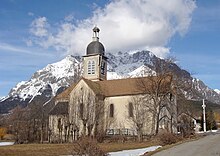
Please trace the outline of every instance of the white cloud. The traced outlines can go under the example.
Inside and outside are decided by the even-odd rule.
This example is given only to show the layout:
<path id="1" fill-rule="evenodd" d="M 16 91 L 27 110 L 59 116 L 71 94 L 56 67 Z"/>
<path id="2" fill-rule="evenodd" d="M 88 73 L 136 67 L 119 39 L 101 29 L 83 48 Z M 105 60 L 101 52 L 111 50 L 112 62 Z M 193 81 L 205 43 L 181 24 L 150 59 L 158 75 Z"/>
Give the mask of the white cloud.
<path id="1" fill-rule="evenodd" d="M 44 37 L 48 35 L 48 30 L 47 30 L 49 26 L 49 23 L 48 25 L 46 17 L 40 17 L 36 19 L 31 23 L 31 27 L 30 32 L 36 36 L 39 37 Z"/>
<path id="2" fill-rule="evenodd" d="M 103 8 L 96 8 L 94 11 L 92 16 L 86 19 L 77 21 L 75 25 L 67 22 L 62 23 L 57 29 L 57 33 L 49 34 L 47 29 L 47 22 L 45 17 L 40 18 L 33 21 L 31 30 L 36 30 L 31 32 L 36 36 L 41 38 L 42 36 L 47 37 L 39 40 L 39 38 L 35 38 L 35 42 L 45 47 L 53 47 L 58 50 L 67 51 L 67 53 L 78 53 L 85 54 L 86 45 L 91 41 L 93 25 L 97 25 L 101 29 L 100 36 L 100 41 L 105 45 L 106 51 L 110 52 L 125 51 L 130 51 L 138 49 L 150 49 L 158 56 L 162 57 L 166 56 L 170 49 L 165 47 L 173 35 L 177 34 L 184 35 L 187 31 L 190 25 L 192 13 L 196 6 L 195 1 L 193 0 L 141 0 L 114 0 L 108 4 Z"/>
<path id="3" fill-rule="evenodd" d="M 170 53 L 170 48 L 158 46 L 156 47 L 146 47 L 143 49 L 147 49 L 153 53 L 157 56 L 161 58 L 162 58 L 168 54 Z"/>
<path id="4" fill-rule="evenodd" d="M 4 43 L 0 43 L 0 49 L 3 50 L 7 51 L 16 52 L 28 54 L 32 53 L 31 52 L 27 50 L 17 47 Z"/>
<path id="5" fill-rule="evenodd" d="M 25 40 L 27 46 L 32 46 L 33 44 L 32 40 L 28 39 L 30 40 Z"/>
<path id="6" fill-rule="evenodd" d="M 32 12 L 28 12 L 28 16 L 34 16 L 34 13 Z"/>
<path id="7" fill-rule="evenodd" d="M 48 53 L 44 53 L 38 52 L 41 50 L 37 50 L 33 51 L 33 47 L 32 50 L 26 49 L 22 47 L 19 47 L 15 46 L 5 43 L 0 43 L 0 48 L 1 52 L 12 52 L 16 53 L 25 54 L 39 56 L 50 56 L 52 55 Z"/>
<path id="8" fill-rule="evenodd" d="M 74 15 L 72 14 L 68 14 L 70 15 L 65 16 L 64 20 L 65 18 L 65 21 L 69 22 L 73 21 L 74 17 Z"/>

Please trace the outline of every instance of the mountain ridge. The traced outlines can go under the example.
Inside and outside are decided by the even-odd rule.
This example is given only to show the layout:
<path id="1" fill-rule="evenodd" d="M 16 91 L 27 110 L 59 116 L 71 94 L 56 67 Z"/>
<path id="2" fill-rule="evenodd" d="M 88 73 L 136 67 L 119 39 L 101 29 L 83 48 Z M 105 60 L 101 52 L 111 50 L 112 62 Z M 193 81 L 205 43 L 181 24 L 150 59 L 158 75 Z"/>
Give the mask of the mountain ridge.
<path id="1" fill-rule="evenodd" d="M 10 111 L 11 108 L 15 107 L 17 103 L 21 104 L 23 107 L 27 106 L 30 102 L 35 102 L 36 96 L 38 100 L 42 96 L 45 101 L 49 100 L 63 90 L 69 86 L 74 83 L 77 78 L 82 75 L 82 60 L 80 56 L 69 55 L 62 60 L 55 63 L 49 64 L 41 70 L 36 71 L 28 81 L 23 81 L 19 82 L 16 86 L 12 88 L 8 95 L 4 98 L 0 100 L 0 113 L 4 113 Z M 108 68 L 107 79 L 119 79 L 124 78 L 145 76 L 152 75 L 156 75 L 156 64 L 165 62 L 165 60 L 159 58 L 149 51 L 138 51 L 133 53 L 123 52 L 119 52 L 115 54 L 107 53 L 106 55 L 108 58 Z M 168 66 L 171 70 L 187 80 L 192 82 L 193 91 L 185 94 L 185 96 L 190 99 L 201 100 L 199 99 L 204 98 L 216 103 L 220 104 L 220 94 L 205 85 L 202 81 L 192 77 L 190 75 L 187 71 L 180 68 L 174 62 Z"/>

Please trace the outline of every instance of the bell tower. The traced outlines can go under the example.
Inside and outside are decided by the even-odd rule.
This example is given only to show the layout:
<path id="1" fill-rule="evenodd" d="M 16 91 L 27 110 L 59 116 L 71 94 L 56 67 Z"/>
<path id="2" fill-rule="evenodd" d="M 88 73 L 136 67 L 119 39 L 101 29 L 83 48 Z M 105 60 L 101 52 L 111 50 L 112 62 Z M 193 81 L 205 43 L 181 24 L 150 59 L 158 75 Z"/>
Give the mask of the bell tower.
<path id="1" fill-rule="evenodd" d="M 93 34 L 92 41 L 87 47 L 85 56 L 83 56 L 83 68 L 84 70 L 83 77 L 90 80 L 97 81 L 106 80 L 107 78 L 107 58 L 105 55 L 105 49 L 102 43 L 99 42 L 99 34 L 100 30 L 98 27 L 94 27 L 93 30 Z"/>

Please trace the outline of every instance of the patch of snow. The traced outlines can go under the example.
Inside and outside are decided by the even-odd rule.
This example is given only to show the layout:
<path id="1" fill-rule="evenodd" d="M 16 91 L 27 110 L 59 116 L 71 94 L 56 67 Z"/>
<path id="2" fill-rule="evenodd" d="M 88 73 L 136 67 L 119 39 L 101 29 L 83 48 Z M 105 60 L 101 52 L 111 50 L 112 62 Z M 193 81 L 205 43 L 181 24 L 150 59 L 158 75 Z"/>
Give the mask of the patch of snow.
<path id="1" fill-rule="evenodd" d="M 0 146 L 6 146 L 13 145 L 15 143 L 13 142 L 0 142 Z"/>
<path id="2" fill-rule="evenodd" d="M 205 132 L 203 131 L 195 132 L 199 134 L 200 134 L 212 132 L 212 133 L 216 133 L 220 130 L 209 130 Z"/>
<path id="3" fill-rule="evenodd" d="M 51 99 L 44 103 L 43 106 L 47 105 L 52 99 L 51 97 Z"/>
<path id="4" fill-rule="evenodd" d="M 115 69 L 116 73 L 118 73 L 124 76 L 129 76 L 128 73 L 129 73 L 141 66 L 142 66 L 143 63 L 141 62 L 137 62 L 139 63 L 134 63 L 122 64 L 116 68 Z"/>
<path id="5" fill-rule="evenodd" d="M 0 100 L 5 98 L 5 96 L 1 96 L 3 97 L 0 97 Z"/>
<path id="6" fill-rule="evenodd" d="M 139 156 L 145 154 L 147 152 L 153 151 L 161 147 L 162 146 L 150 146 L 152 147 L 138 149 L 130 150 L 126 150 L 115 152 L 110 152 L 109 155 L 112 156 Z"/>
<path id="7" fill-rule="evenodd" d="M 16 90 L 26 83 L 28 81 L 22 81 L 18 83 L 13 89 L 14 90 Z"/>
<path id="8" fill-rule="evenodd" d="M 200 81 L 201 80 L 197 78 L 193 78 L 192 81 L 194 83 L 196 83 Z"/>
<path id="9" fill-rule="evenodd" d="M 148 67 L 144 65 L 141 66 L 133 71 L 127 74 L 131 77 L 140 77 L 152 75 L 152 76 L 156 76 L 156 72 L 151 69 Z"/>
<path id="10" fill-rule="evenodd" d="M 62 85 L 58 83 L 54 83 L 52 84 L 51 85 L 52 91 L 52 95 L 55 96 L 57 91 L 60 87 L 61 85 L 62 87 Z"/>
<path id="11" fill-rule="evenodd" d="M 132 55 L 140 51 L 141 50 L 132 50 L 127 52 L 129 53 L 127 54 Z"/>
<path id="12" fill-rule="evenodd" d="M 35 96 L 39 93 L 37 93 L 38 91 L 41 87 L 41 85 L 37 86 L 36 87 L 35 83 L 30 82 L 25 84 L 28 85 L 26 87 L 21 90 L 23 91 L 20 91 L 19 97 L 25 100 L 25 99 L 29 98 L 33 96 Z"/>
<path id="13" fill-rule="evenodd" d="M 29 102 L 30 104 L 34 98 L 38 95 L 42 95 L 41 94 L 40 92 L 34 92 L 32 97 Z"/>
<path id="14" fill-rule="evenodd" d="M 210 130 L 210 132 L 218 132 L 218 130 Z"/>
<path id="15" fill-rule="evenodd" d="M 4 96 L 0 98 L 0 102 L 1 102 L 7 99 L 8 97 L 9 99 L 9 95 L 5 96 Z"/>
<path id="16" fill-rule="evenodd" d="M 107 72 L 107 80 L 117 79 L 121 79 L 123 77 L 115 72 Z"/>
<path id="17" fill-rule="evenodd" d="M 218 89 L 214 89 L 214 91 L 219 94 L 220 94 L 220 90 Z"/>
<path id="18" fill-rule="evenodd" d="M 62 78 L 66 76 L 74 76 L 74 72 L 72 72 L 72 70 L 74 66 L 78 66 L 79 64 L 79 63 L 76 59 L 71 56 L 67 56 L 67 57 L 60 61 L 52 64 L 47 65 L 46 67 L 41 70 L 42 71 L 47 71 L 51 72 L 52 75 L 57 78 L 57 79 Z"/>

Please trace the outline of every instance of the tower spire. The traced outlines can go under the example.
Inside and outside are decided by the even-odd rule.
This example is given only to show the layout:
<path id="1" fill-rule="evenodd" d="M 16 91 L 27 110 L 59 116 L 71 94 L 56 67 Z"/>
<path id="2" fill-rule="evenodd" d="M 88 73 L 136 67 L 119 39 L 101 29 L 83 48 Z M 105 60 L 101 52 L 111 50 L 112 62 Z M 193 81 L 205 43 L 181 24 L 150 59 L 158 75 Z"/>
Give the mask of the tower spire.
<path id="1" fill-rule="evenodd" d="M 93 29 L 93 41 L 99 41 L 99 34 L 100 30 L 96 25 Z"/>
<path id="2" fill-rule="evenodd" d="M 106 80 L 107 78 L 107 58 L 105 55 L 105 49 L 102 43 L 99 42 L 99 35 L 100 29 L 96 26 L 92 29 L 93 33 L 93 41 L 89 43 L 89 44 L 86 49 L 86 54 L 87 55 L 83 56 L 83 62 L 84 72 L 83 77 L 87 79 L 95 81 Z"/>

